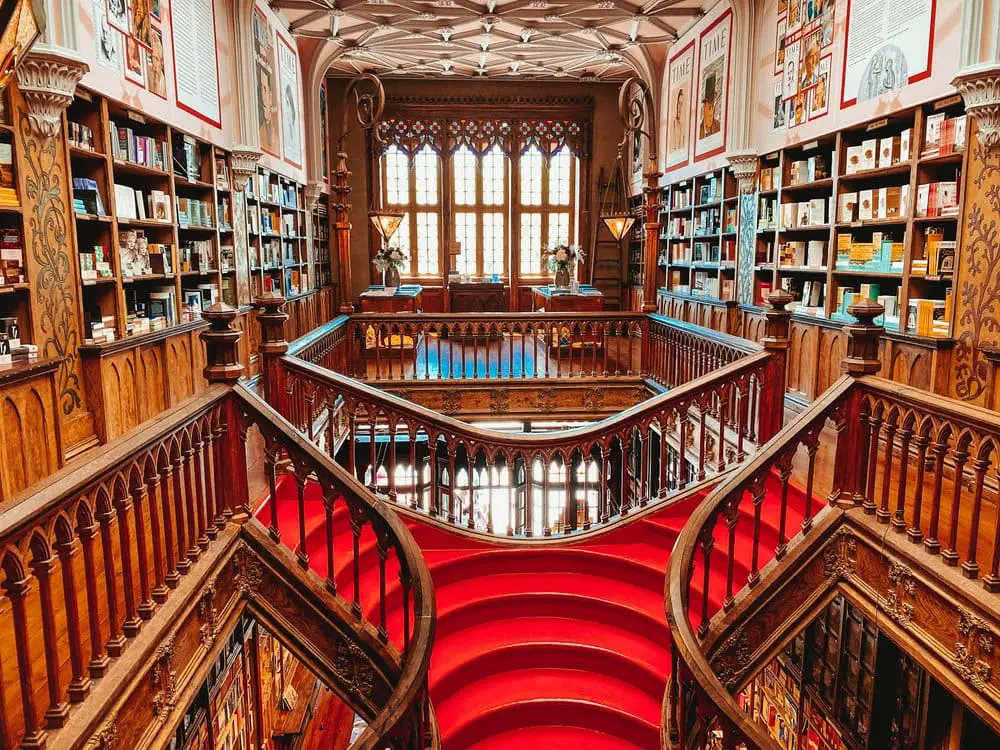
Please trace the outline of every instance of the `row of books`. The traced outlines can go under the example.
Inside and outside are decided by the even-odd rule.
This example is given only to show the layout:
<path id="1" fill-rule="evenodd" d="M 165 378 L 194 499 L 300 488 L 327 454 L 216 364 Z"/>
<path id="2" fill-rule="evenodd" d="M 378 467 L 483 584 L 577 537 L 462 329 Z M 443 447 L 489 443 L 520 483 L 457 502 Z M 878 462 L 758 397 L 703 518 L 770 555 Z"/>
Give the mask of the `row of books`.
<path id="1" fill-rule="evenodd" d="M 270 209 L 261 209 L 260 214 L 260 219 L 259 232 L 262 234 L 278 234 L 278 229 L 280 220 L 278 212 Z M 250 211 L 251 214 L 255 212 Z"/>
<path id="2" fill-rule="evenodd" d="M 96 181 L 92 179 L 73 177 L 74 212 L 80 214 L 90 214 L 100 216 L 107 216 L 106 210 Z"/>
<path id="3" fill-rule="evenodd" d="M 865 139 L 861 144 L 847 147 L 845 151 L 845 174 L 850 175 L 871 170 L 888 168 L 896 164 L 909 161 L 911 157 L 911 137 L 912 129 L 906 128 L 900 134 L 878 138 Z"/>
<path id="4" fill-rule="evenodd" d="M 804 159 L 792 161 L 789 166 L 789 185 L 793 186 L 831 177 L 828 157 L 822 154 L 817 154 Z"/>
<path id="5" fill-rule="evenodd" d="M 7 207 L 20 207 L 19 197 L 17 192 L 14 168 L 13 149 L 12 143 L 0 140 L 0 206 Z"/>
<path id="6" fill-rule="evenodd" d="M 79 148 L 91 151 L 95 151 L 95 144 L 93 134 L 93 130 L 88 126 L 78 122 L 67 121 L 67 138 L 69 145 Z"/>
<path id="7" fill-rule="evenodd" d="M 113 120 L 109 124 L 111 138 L 112 154 L 114 159 L 160 170 L 166 170 L 169 164 L 167 143 L 153 137 L 136 134 L 131 127 L 119 127 Z"/>
<path id="8" fill-rule="evenodd" d="M 231 185 L 230 180 L 228 164 L 224 157 L 216 156 L 215 161 L 215 165 L 216 185 L 217 189 L 226 191 L 230 190 Z"/>
<path id="9" fill-rule="evenodd" d="M 193 287 L 184 288 L 182 291 L 185 310 L 192 318 L 201 318 L 201 312 L 216 303 L 219 299 L 219 289 L 217 284 L 211 283 L 203 283 Z"/>
<path id="10" fill-rule="evenodd" d="M 250 258 L 257 261 L 251 264 L 257 268 L 264 268 L 269 269 L 281 267 L 282 263 L 281 247 L 278 242 L 265 240 L 261 244 L 257 258 Z M 251 254 L 255 249 L 251 246 Z"/>
<path id="11" fill-rule="evenodd" d="M 953 181 L 943 181 L 918 185 L 916 196 L 916 217 L 934 217 L 957 216 L 959 211 L 959 201 L 958 180 Z"/>
<path id="12" fill-rule="evenodd" d="M 85 281 L 113 277 L 113 272 L 111 261 L 111 253 L 107 245 L 93 245 L 90 251 L 79 250 L 79 258 L 81 279 Z"/>
<path id="13" fill-rule="evenodd" d="M 825 313 L 825 303 L 826 283 L 818 280 L 802 280 L 791 277 L 782 277 L 781 284 L 783 289 L 793 296 L 793 301 L 787 308 L 800 314 L 822 317 Z"/>
<path id="14" fill-rule="evenodd" d="M 691 202 L 692 189 L 689 185 L 682 188 L 675 186 L 671 189 L 670 202 L 670 206 L 671 210 L 682 210 L 690 208 Z"/>
<path id="15" fill-rule="evenodd" d="M 771 198 L 763 197 L 759 199 L 757 227 L 758 231 L 773 231 L 777 229 L 778 223 L 778 203 L 777 198 Z"/>
<path id="16" fill-rule="evenodd" d="M 863 283 L 856 289 L 851 286 L 840 286 L 837 290 L 837 304 L 831 316 L 832 319 L 842 322 L 854 322 L 855 318 L 848 312 L 849 308 L 862 298 L 877 302 L 883 306 L 884 314 L 874 321 L 890 329 L 898 329 L 898 292 L 892 295 L 882 294 L 881 285 L 877 283 Z"/>
<path id="17" fill-rule="evenodd" d="M 685 237 L 689 235 L 690 224 L 691 220 L 689 216 L 672 216 L 667 225 L 669 235 L 675 237 Z"/>
<path id="18" fill-rule="evenodd" d="M 210 228 L 214 227 L 212 203 L 199 199 L 187 198 L 177 196 L 177 212 L 178 224 L 182 227 L 197 227 Z"/>
<path id="19" fill-rule="evenodd" d="M 147 195 L 140 189 L 135 189 L 130 186 L 116 183 L 114 187 L 116 212 L 119 219 L 130 219 L 151 220 L 169 223 L 171 219 L 171 213 L 168 193 L 161 190 L 153 190 Z"/>
<path id="20" fill-rule="evenodd" d="M 900 219 L 908 217 L 909 185 L 893 186 L 842 193 L 838 196 L 838 206 L 837 221 L 841 223 L 850 223 L 858 221 L 892 219 Z"/>
<path id="21" fill-rule="evenodd" d="M 197 142 L 189 136 L 176 136 L 173 140 L 173 166 L 175 174 L 185 178 L 190 181 L 201 181 L 202 159 L 201 149 Z"/>
<path id="22" fill-rule="evenodd" d="M 235 270 L 235 247 L 231 244 L 222 244 L 219 251 L 220 255 L 220 270 L 223 272 L 231 271 Z"/>
<path id="23" fill-rule="evenodd" d="M 720 200 L 720 180 L 718 174 L 714 173 L 702 179 L 702 183 L 698 189 L 698 204 L 704 204 L 714 202 Z"/>
<path id="24" fill-rule="evenodd" d="M 945 337 L 949 335 L 950 322 L 951 290 L 947 289 L 944 300 L 922 298 L 908 299 L 907 329 L 920 336 Z"/>
<path id="25" fill-rule="evenodd" d="M 25 281 L 24 263 L 24 250 L 23 237 L 20 227 L 2 227 L 0 231 L 0 285 L 6 285 L 22 283 Z"/>
<path id="26" fill-rule="evenodd" d="M 828 221 L 828 209 L 831 199 L 821 197 L 805 201 L 781 204 L 780 225 L 783 230 L 826 225 Z"/>
<path id="27" fill-rule="evenodd" d="M 779 266 L 786 267 L 825 269 L 827 244 L 827 240 L 819 240 L 799 241 L 785 241 L 779 245 Z"/>
<path id="28" fill-rule="evenodd" d="M 202 240 L 186 241 L 180 244 L 178 259 L 179 267 L 181 272 L 199 271 L 203 272 L 216 270 L 213 261 L 213 245 L 212 240 Z"/>
<path id="29" fill-rule="evenodd" d="M 716 207 L 709 208 L 697 211 L 695 215 L 695 221 L 693 234 L 696 236 L 701 235 L 716 235 L 720 233 L 721 219 L 721 210 Z"/>
<path id="30" fill-rule="evenodd" d="M 924 146 L 921 153 L 922 157 L 935 157 L 963 151 L 966 137 L 966 115 L 964 114 L 949 118 L 945 112 L 939 112 L 928 116 L 925 123 L 925 133 Z"/>
<path id="31" fill-rule="evenodd" d="M 885 273 L 903 273 L 904 243 L 891 233 L 873 232 L 870 241 L 858 240 L 850 233 L 837 233 L 837 251 L 835 267 L 840 270 L 855 270 Z"/>
<path id="32" fill-rule="evenodd" d="M 111 342 L 117 339 L 115 315 L 103 315 L 101 308 L 94 308 L 88 314 L 85 321 L 84 339 L 86 344 L 98 344 Z"/>
<path id="33" fill-rule="evenodd" d="M 278 201 L 283 207 L 296 209 L 300 207 L 298 200 L 298 192 L 295 184 L 285 183 L 279 184 L 279 192 L 280 200 Z"/>
<path id="34" fill-rule="evenodd" d="M 30 344 L 19 342 L 15 345 L 4 333 L 0 333 L 0 365 L 9 365 L 19 362 L 30 361 L 38 358 L 38 351 L 37 346 Z"/>
<path id="35" fill-rule="evenodd" d="M 949 276 L 954 274 L 957 245 L 956 240 L 945 240 L 943 229 L 936 227 L 926 227 L 924 234 L 924 258 L 911 258 L 911 274 L 922 276 Z"/>
<path id="36" fill-rule="evenodd" d="M 781 182 L 781 169 L 780 165 L 775 165 L 771 166 L 761 166 L 758 175 L 758 191 L 769 191 L 779 189 Z"/>
<path id="37" fill-rule="evenodd" d="M 232 207 L 230 199 L 226 196 L 220 195 L 216 207 L 217 223 L 220 231 L 224 231 L 231 230 L 233 226 L 232 219 Z"/>
<path id="38" fill-rule="evenodd" d="M 137 276 L 164 275 L 173 273 L 172 266 L 172 256 L 173 248 L 171 244 L 151 243 L 142 230 L 125 229 L 119 231 L 119 252 L 122 277 L 129 278 Z"/>
<path id="39" fill-rule="evenodd" d="M 299 236 L 298 225 L 299 227 L 298 216 L 295 214 L 282 214 L 282 232 L 283 236 L 293 238 Z"/>

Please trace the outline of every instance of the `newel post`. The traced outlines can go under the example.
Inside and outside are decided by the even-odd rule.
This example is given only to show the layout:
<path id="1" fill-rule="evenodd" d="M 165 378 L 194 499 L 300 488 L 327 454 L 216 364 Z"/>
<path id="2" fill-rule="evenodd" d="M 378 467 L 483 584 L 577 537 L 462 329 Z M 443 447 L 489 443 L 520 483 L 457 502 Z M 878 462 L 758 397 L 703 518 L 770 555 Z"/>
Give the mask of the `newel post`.
<path id="1" fill-rule="evenodd" d="M 870 453 L 870 429 L 861 411 L 861 391 L 856 387 L 848 397 L 846 408 L 833 411 L 841 414 L 837 428 L 837 444 L 834 468 L 834 479 L 830 502 L 845 507 L 863 503 L 866 495 L 867 463 Z M 847 355 L 840 365 L 844 373 L 856 379 L 868 375 L 877 374 L 881 368 L 881 362 L 879 357 L 880 341 L 884 328 L 873 321 L 884 313 L 884 306 L 865 297 L 851 305 L 847 310 L 858 321 L 847 325 L 843 329 L 847 337 Z"/>
<path id="2" fill-rule="evenodd" d="M 768 382 L 762 383 L 761 399 L 759 407 L 760 425 L 758 436 L 759 443 L 764 443 L 780 431 L 783 424 L 790 323 L 791 312 L 784 308 L 793 301 L 792 295 L 780 289 L 771 292 L 767 299 L 769 306 L 765 311 L 765 334 L 762 340 L 763 349 L 771 355 L 771 361 L 768 373 Z"/>
<path id="3" fill-rule="evenodd" d="M 202 312 L 202 317 L 210 322 L 210 328 L 203 331 L 200 335 L 206 346 L 206 365 L 203 371 L 204 377 L 211 383 L 235 383 L 244 373 L 244 366 L 239 360 L 238 347 L 242 332 L 231 325 L 239 313 L 237 309 L 223 303 L 217 303 Z"/>
<path id="4" fill-rule="evenodd" d="M 261 368 L 261 378 L 265 400 L 282 415 L 287 415 L 284 402 L 285 398 L 284 375 L 280 360 L 288 350 L 288 342 L 285 336 L 284 325 L 289 316 L 282 309 L 286 302 L 285 297 L 272 291 L 263 294 L 254 299 L 254 305 L 258 310 L 257 318 L 261 331 L 259 349 Z"/>

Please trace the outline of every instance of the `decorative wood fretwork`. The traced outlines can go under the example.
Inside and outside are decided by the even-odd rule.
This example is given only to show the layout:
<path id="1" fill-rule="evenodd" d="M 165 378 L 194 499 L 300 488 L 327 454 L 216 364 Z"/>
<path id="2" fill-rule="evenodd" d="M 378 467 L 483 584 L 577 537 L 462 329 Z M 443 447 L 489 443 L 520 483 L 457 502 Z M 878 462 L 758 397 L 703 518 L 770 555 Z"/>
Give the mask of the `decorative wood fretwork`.
<path id="1" fill-rule="evenodd" d="M 879 602 L 881 608 L 889 615 L 891 619 L 903 628 L 907 628 L 911 624 L 914 608 L 912 600 L 916 599 L 917 587 L 912 571 L 905 565 L 896 561 L 891 561 L 888 570 L 886 592 Z"/>
<path id="2" fill-rule="evenodd" d="M 977 691 L 984 692 L 992 677 L 992 659 L 994 655 L 995 639 L 993 631 L 985 620 L 963 609 L 959 609 L 959 617 L 958 632 L 963 639 L 955 643 L 955 657 L 953 661 L 955 668 L 963 679 Z"/>
<path id="3" fill-rule="evenodd" d="M 823 551 L 824 571 L 827 578 L 843 578 L 853 574 L 856 563 L 856 541 L 852 533 L 848 529 L 840 528 L 833 541 Z"/>

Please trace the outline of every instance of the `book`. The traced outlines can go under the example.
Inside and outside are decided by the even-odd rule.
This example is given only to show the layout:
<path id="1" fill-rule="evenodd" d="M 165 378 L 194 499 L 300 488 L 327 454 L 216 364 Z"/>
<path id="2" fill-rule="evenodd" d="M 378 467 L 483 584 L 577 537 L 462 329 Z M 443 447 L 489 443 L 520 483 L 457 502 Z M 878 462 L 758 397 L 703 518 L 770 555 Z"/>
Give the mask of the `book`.
<path id="1" fill-rule="evenodd" d="M 858 192 L 849 192 L 838 195 L 838 212 L 837 221 L 841 223 L 850 223 L 855 221 L 857 208 Z"/>
<path id="2" fill-rule="evenodd" d="M 946 118 L 946 114 L 941 112 L 930 115 L 926 118 L 924 144 L 921 156 L 932 156 L 936 155 L 940 152 L 942 124 Z"/>
<path id="3" fill-rule="evenodd" d="M 116 212 L 119 219 L 137 219 L 135 191 L 129 186 L 115 183 L 114 188 L 115 202 Z"/>
<path id="4" fill-rule="evenodd" d="M 0 141 L 0 187 L 8 190 L 15 191 L 15 200 L 16 198 L 16 184 L 14 170 L 13 147 L 12 143 Z"/>

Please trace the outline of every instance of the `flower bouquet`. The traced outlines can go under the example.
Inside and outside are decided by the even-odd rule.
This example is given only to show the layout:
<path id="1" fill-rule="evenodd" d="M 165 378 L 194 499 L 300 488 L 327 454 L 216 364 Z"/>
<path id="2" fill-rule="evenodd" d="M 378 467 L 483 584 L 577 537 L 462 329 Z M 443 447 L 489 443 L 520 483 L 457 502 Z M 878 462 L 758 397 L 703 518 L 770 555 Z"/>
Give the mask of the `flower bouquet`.
<path id="1" fill-rule="evenodd" d="M 559 244 L 551 248 L 543 248 L 542 253 L 543 262 L 549 271 L 555 273 L 555 287 L 560 288 L 570 287 L 571 270 L 580 259 L 584 258 L 580 247 L 563 244 Z"/>
<path id="2" fill-rule="evenodd" d="M 400 269 L 406 265 L 409 259 L 398 246 L 384 247 L 376 254 L 373 260 L 373 265 L 379 270 L 383 272 L 383 281 L 386 289 L 394 289 L 400 286 Z"/>

